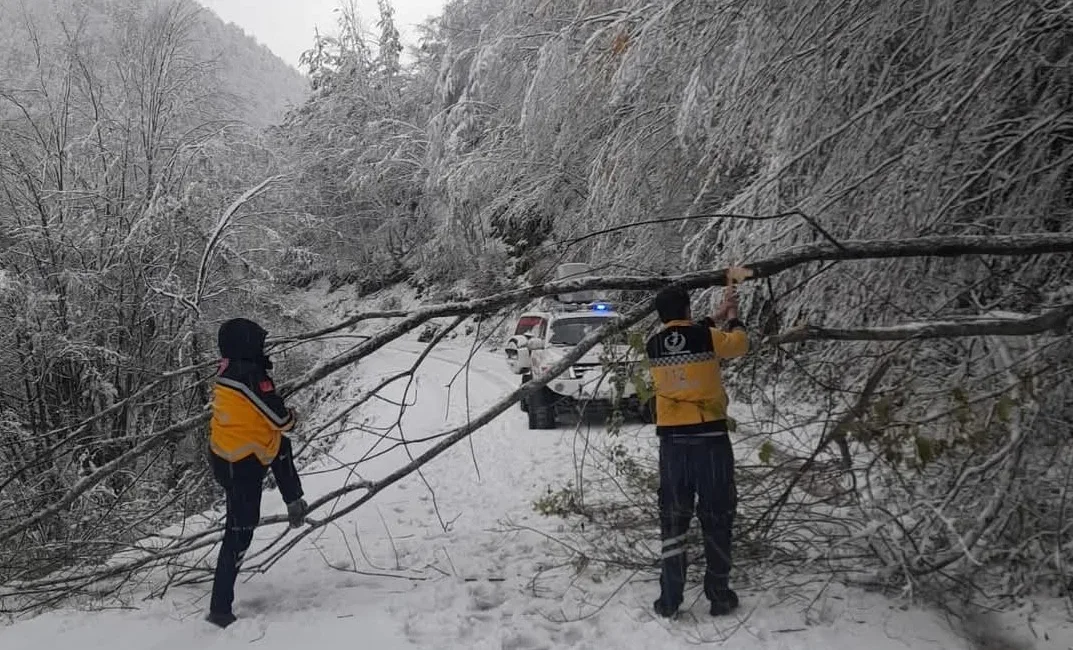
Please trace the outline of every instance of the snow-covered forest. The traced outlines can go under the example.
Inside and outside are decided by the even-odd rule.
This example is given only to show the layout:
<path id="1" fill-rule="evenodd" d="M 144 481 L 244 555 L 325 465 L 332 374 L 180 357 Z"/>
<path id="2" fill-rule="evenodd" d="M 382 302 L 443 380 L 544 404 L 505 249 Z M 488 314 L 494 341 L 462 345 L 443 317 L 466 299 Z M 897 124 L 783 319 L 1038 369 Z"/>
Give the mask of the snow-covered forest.
<path id="1" fill-rule="evenodd" d="M 963 647 L 1067 647 L 1073 600 L 1073 406 L 1073 284 L 1073 4 L 1060 0 L 711 0 L 453 0 L 421 29 L 421 46 L 404 52 L 389 0 L 371 17 L 344 3 L 335 32 L 311 35 L 300 76 L 237 29 L 188 0 L 0 0 L 0 377 L 0 609 L 13 621 L 85 610 L 133 606 L 206 591 L 222 527 L 220 494 L 205 459 L 218 326 L 232 316 L 253 317 L 269 329 L 279 391 L 296 406 L 298 463 L 311 479 L 309 525 L 293 532 L 268 504 L 245 569 L 263 592 L 258 607 L 271 620 L 273 594 L 294 577 L 299 608 L 328 610 L 326 630 L 375 617 L 386 599 L 357 596 L 359 614 L 326 603 L 318 571 L 349 576 L 334 589 L 386 589 L 394 578 L 439 605 L 404 625 L 413 647 L 663 647 L 736 639 L 757 648 L 886 646 L 871 637 L 808 632 L 854 615 L 821 603 L 872 599 L 931 612 Z M 708 621 L 647 624 L 659 560 L 653 429 L 614 412 L 531 432 L 517 406 L 606 338 L 634 342 L 653 326 L 652 291 L 675 282 L 691 289 L 697 314 L 714 310 L 733 264 L 754 271 L 739 290 L 751 353 L 725 367 L 737 463 L 736 578 L 750 613 L 720 628 Z M 622 317 L 582 341 L 546 378 L 524 384 L 504 370 L 501 346 L 531 300 L 584 286 L 604 290 Z M 450 601 L 464 592 L 489 609 L 516 606 L 500 623 L 478 617 L 455 639 Z M 553 269 L 563 262 L 587 262 L 594 277 L 556 282 Z M 0 645 L 34 637 L 26 622 L 0 629 Z M 1032 617 L 1049 607 L 1059 623 L 1033 637 Z M 380 502 L 398 504 L 400 537 L 393 536 Z"/>

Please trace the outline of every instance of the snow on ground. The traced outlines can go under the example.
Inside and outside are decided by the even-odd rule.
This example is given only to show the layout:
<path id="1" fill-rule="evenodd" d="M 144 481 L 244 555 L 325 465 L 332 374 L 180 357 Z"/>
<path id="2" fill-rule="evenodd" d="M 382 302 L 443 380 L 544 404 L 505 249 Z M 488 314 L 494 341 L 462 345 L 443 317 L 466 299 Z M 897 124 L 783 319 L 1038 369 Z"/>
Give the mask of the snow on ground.
<path id="1" fill-rule="evenodd" d="M 339 522 L 311 536 L 269 572 L 239 581 L 235 610 L 240 620 L 225 631 L 203 622 L 208 586 L 175 588 L 161 600 L 130 600 L 129 608 L 98 611 L 64 609 L 0 629 L 0 649 L 9 650 L 48 648 L 170 650 L 260 648 L 265 650 L 399 648 L 535 650 L 556 648 L 603 649 L 691 648 L 702 642 L 743 649 L 967 649 L 937 614 L 899 606 L 878 596 L 833 589 L 814 604 L 812 594 L 742 593 L 744 605 L 738 616 L 712 620 L 701 598 L 676 622 L 654 618 L 650 606 L 658 587 L 647 578 L 576 579 L 555 537 L 565 523 L 534 514 L 531 503 L 549 486 L 557 487 L 574 476 L 575 430 L 565 423 L 558 431 L 528 432 L 523 415 L 516 407 L 476 434 Z M 361 411 L 365 432 L 353 428 L 341 436 L 332 452 L 304 468 L 306 492 L 313 498 L 341 485 L 353 470 L 363 478 L 378 479 L 407 461 L 407 451 L 398 449 L 354 466 L 354 462 L 386 446 L 369 429 L 394 423 L 403 400 L 402 434 L 411 438 L 433 434 L 490 404 L 518 382 L 496 353 L 477 351 L 467 373 L 463 369 L 472 341 L 459 338 L 430 356 L 407 395 L 403 381 Z M 358 374 L 344 377 L 338 408 L 368 385 L 411 365 L 422 348 L 413 335 L 361 363 Z M 284 511 L 277 493 L 265 494 L 265 515 Z M 251 553 L 281 529 L 262 527 Z M 1038 647 L 1067 648 L 1056 642 Z"/>

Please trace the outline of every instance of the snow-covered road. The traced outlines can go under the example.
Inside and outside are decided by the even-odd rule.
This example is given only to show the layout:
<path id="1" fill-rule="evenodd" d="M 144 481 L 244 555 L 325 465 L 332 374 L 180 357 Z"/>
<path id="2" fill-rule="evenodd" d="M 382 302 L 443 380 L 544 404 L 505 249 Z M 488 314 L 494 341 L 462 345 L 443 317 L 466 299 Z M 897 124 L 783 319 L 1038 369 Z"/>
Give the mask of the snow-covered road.
<path id="1" fill-rule="evenodd" d="M 569 570 L 545 571 L 565 558 L 553 537 L 562 523 L 534 513 L 532 503 L 549 485 L 557 487 L 574 476 L 575 428 L 565 425 L 556 431 L 527 431 L 523 414 L 515 408 L 414 475 L 382 492 L 375 500 L 305 541 L 267 573 L 238 583 L 236 609 L 239 621 L 223 632 L 202 621 L 208 587 L 175 588 L 162 600 L 130 600 L 130 609 L 99 611 L 62 610 L 0 629 L 0 649 L 13 650 L 47 648 L 167 650 L 261 648 L 266 650 L 438 648 L 523 650 L 544 648 L 615 649 L 686 648 L 708 641 L 744 649 L 811 648 L 843 649 L 965 648 L 932 613 L 900 609 L 873 596 L 833 597 L 821 606 L 820 622 L 806 625 L 795 607 L 766 608 L 773 595 L 743 593 L 744 606 L 738 618 L 712 620 L 699 602 L 693 613 L 674 623 L 654 618 L 649 608 L 656 586 L 646 581 L 631 582 L 615 592 L 616 584 L 592 585 L 592 601 L 579 619 L 576 594 L 564 600 L 572 574 Z M 425 436 L 460 422 L 516 385 L 517 379 L 494 354 L 478 351 L 468 372 L 459 373 L 470 352 L 461 340 L 428 358 L 406 396 L 401 432 L 410 439 Z M 379 436 L 355 430 L 343 435 L 332 453 L 305 469 L 306 492 L 313 498 L 342 485 L 353 462 L 370 454 Z M 360 364 L 360 380 L 347 378 L 341 398 L 411 365 L 422 347 L 414 341 L 401 342 Z M 365 426 L 388 425 L 398 417 L 405 381 L 362 409 Z M 407 462 L 407 452 L 400 448 L 357 465 L 355 470 L 366 478 L 378 478 Z M 266 515 L 283 511 L 277 493 L 265 495 Z M 281 531 L 279 526 L 260 531 L 254 547 Z M 605 607 L 597 607 L 614 591 Z"/>

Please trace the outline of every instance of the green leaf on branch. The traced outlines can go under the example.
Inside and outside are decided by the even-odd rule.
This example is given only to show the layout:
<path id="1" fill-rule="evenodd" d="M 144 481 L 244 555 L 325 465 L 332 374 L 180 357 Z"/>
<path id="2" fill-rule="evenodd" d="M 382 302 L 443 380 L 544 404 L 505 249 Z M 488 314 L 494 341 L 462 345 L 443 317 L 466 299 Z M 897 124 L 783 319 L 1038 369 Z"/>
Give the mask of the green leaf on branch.
<path id="1" fill-rule="evenodd" d="M 764 441 L 759 450 L 759 459 L 762 464 L 769 465 L 772 459 L 775 449 L 773 443 L 770 441 Z"/>
<path id="2" fill-rule="evenodd" d="M 999 420 L 1004 424 L 1009 424 L 1012 409 L 1015 404 L 1014 400 L 1008 395 L 1002 395 L 998 400 L 995 406 L 995 413 Z"/>
<path id="3" fill-rule="evenodd" d="M 914 439 L 918 458 L 922 468 L 934 461 L 937 457 L 938 451 L 934 441 L 922 436 L 916 435 Z"/>

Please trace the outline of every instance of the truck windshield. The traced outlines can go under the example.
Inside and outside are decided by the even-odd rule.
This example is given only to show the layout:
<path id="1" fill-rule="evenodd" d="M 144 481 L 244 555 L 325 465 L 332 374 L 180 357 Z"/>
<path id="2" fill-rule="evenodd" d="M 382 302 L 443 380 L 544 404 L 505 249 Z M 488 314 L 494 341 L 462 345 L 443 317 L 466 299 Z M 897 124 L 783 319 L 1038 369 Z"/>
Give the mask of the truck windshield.
<path id="1" fill-rule="evenodd" d="M 576 345 L 587 335 L 594 331 L 609 321 L 608 317 L 580 317 L 576 318 L 557 320 L 551 326 L 550 344 L 571 346 Z"/>

